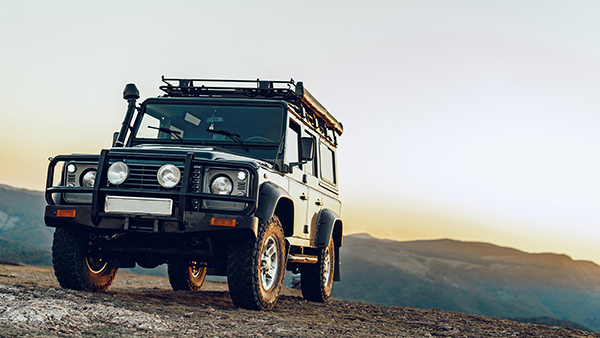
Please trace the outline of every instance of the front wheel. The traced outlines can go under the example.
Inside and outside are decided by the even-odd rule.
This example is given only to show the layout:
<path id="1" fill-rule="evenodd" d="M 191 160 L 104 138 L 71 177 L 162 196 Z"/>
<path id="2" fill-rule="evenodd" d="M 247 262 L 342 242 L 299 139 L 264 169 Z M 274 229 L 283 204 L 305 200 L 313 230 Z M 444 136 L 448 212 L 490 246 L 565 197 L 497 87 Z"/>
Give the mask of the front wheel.
<path id="1" fill-rule="evenodd" d="M 285 261 L 286 253 L 284 236 L 281 224 L 277 216 L 274 216 L 266 222 L 260 225 L 257 238 L 248 238 L 232 244 L 229 249 L 227 273 L 230 296 L 234 304 L 239 307 L 256 310 L 267 310 L 274 307 L 278 299 L 283 282 L 285 271 Z"/>
<path id="2" fill-rule="evenodd" d="M 94 256 L 89 253 L 89 245 L 84 233 L 80 233 L 71 229 L 61 228 L 57 228 L 54 234 L 52 250 L 52 259 L 55 275 L 61 287 L 75 290 L 94 291 L 105 291 L 111 284 L 118 270 L 118 266 L 115 261 L 105 259 L 99 256 Z"/>
<path id="3" fill-rule="evenodd" d="M 334 271 L 335 253 L 333 239 L 332 237 L 328 246 L 319 250 L 318 260 L 316 264 L 307 266 L 301 270 L 301 289 L 304 298 L 310 301 L 321 302 L 326 302 L 329 300 L 333 286 Z"/>
<path id="4" fill-rule="evenodd" d="M 207 268 L 200 263 L 195 261 L 189 261 L 191 262 L 180 263 L 180 262 L 168 264 L 168 277 L 173 290 L 197 291 L 201 289 L 206 276 Z"/>

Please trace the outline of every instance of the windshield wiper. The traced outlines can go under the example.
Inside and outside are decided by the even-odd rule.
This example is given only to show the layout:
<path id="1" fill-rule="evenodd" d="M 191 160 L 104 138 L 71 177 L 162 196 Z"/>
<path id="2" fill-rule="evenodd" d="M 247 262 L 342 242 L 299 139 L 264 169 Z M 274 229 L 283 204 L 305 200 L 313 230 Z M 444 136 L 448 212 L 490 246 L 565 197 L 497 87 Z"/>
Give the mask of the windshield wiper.
<path id="1" fill-rule="evenodd" d="M 212 129 L 208 128 L 206 131 L 210 133 L 213 133 L 223 135 L 228 137 L 235 141 L 239 144 L 242 145 L 243 149 L 247 152 L 249 152 L 249 148 L 248 147 L 240 138 L 241 135 L 224 130 L 220 130 Z"/>
<path id="2" fill-rule="evenodd" d="M 183 141 L 183 139 L 181 136 L 179 131 L 172 130 L 168 128 L 164 127 L 160 127 L 148 126 L 148 128 L 158 130 L 162 132 L 165 132 L 173 136 L 179 141 Z"/>

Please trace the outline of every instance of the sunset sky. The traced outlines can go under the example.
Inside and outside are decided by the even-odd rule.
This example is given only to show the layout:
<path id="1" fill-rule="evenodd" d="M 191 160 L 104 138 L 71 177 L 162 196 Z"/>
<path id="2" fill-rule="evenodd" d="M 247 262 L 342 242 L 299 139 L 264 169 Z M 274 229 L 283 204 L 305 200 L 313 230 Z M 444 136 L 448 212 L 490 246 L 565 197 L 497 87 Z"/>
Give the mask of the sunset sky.
<path id="1" fill-rule="evenodd" d="M 400 240 L 446 238 L 491 242 L 532 252 L 556 252 L 600 263 L 600 42 L 599 1 L 301 1 L 126 1 L 82 2 L 84 1 L 5 1 L 0 7 L 0 183 L 42 191 L 49 156 L 70 153 L 95 153 L 110 146 L 113 132 L 119 129 L 127 105 L 121 95 L 125 83 L 136 82 L 143 98 L 159 96 L 160 76 L 197 78 L 298 79 L 345 125 L 338 153 L 345 233 L 368 232 L 375 236 Z"/>

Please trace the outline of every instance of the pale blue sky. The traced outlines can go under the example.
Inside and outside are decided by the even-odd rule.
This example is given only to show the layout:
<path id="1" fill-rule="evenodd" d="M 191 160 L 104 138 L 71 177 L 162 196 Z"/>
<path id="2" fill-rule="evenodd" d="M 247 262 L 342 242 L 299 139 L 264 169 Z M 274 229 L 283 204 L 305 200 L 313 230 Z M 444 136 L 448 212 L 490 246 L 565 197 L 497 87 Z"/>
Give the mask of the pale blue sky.
<path id="1" fill-rule="evenodd" d="M 104 1 L 100 2 L 66 1 L 3 2 L 0 6 L 0 143 L 0 183 L 42 190 L 48 157 L 61 153 L 84 152 L 96 153 L 110 144 L 112 133 L 119 128 L 126 105 L 120 96 L 125 83 L 136 82 L 143 98 L 159 95 L 160 76 L 290 79 L 300 80 L 346 126 L 339 151 L 341 186 L 347 232 L 368 231 L 376 236 L 403 239 L 448 237 L 492 242 L 531 251 L 565 252 L 577 258 L 600 261 L 596 243 L 600 238 L 600 160 L 597 154 L 600 147 L 600 46 L 598 42 L 600 3 L 593 1 L 346 1 L 223 1 L 215 2 L 183 1 Z"/>

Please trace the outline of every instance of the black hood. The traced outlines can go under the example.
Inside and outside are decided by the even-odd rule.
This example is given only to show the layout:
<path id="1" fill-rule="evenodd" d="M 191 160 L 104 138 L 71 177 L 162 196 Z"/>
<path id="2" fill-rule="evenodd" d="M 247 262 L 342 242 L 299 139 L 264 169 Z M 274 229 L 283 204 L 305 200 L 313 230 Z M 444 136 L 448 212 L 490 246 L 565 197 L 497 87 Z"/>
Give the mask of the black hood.
<path id="1" fill-rule="evenodd" d="M 163 154 L 186 154 L 190 152 L 194 153 L 194 158 L 217 161 L 225 161 L 248 162 L 253 163 L 260 166 L 271 167 L 271 165 L 262 160 L 251 157 L 240 155 L 223 148 L 211 146 L 206 146 L 166 145 L 159 145 L 145 144 L 133 147 L 121 148 L 114 148 L 110 149 L 110 153 L 114 154 L 123 153 L 129 153 L 150 154 L 154 155 L 162 153 Z"/>

